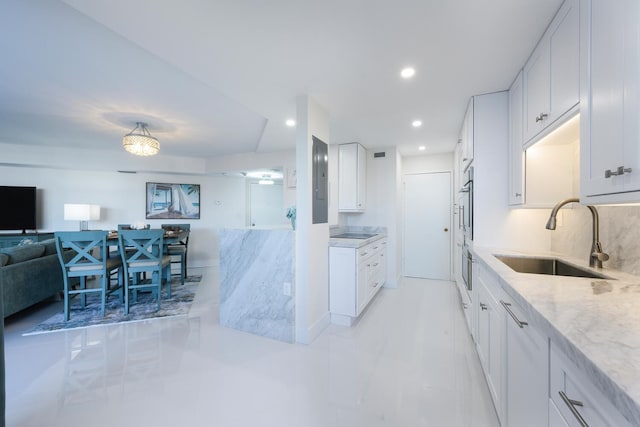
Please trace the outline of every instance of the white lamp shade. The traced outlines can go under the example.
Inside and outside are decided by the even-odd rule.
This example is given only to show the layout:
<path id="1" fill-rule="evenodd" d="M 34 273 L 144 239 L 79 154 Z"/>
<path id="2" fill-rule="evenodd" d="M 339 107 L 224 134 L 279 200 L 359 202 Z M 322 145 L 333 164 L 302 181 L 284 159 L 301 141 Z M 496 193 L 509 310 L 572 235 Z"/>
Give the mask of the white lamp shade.
<path id="1" fill-rule="evenodd" d="M 100 219 L 100 205 L 78 204 L 64 204 L 64 219 L 67 220 L 88 221 L 92 220 L 93 221 Z"/>

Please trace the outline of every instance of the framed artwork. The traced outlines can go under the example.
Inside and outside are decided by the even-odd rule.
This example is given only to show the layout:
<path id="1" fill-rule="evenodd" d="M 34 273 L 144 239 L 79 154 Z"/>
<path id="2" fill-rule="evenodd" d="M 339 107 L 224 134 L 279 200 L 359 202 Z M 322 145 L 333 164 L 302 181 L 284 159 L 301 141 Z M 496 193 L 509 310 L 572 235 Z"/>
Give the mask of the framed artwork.
<path id="1" fill-rule="evenodd" d="M 164 183 L 146 182 L 146 219 L 200 219 L 200 184 L 182 184 Z"/>

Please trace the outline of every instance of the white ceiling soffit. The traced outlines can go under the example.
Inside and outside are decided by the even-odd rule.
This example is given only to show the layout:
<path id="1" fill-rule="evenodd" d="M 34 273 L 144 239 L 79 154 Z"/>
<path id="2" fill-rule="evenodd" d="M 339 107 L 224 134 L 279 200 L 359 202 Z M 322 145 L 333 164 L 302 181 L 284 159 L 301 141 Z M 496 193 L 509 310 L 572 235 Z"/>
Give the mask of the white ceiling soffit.
<path id="1" fill-rule="evenodd" d="M 294 148 L 296 129 L 285 127 L 285 119 L 295 118 L 297 96 L 308 93 L 330 113 L 331 143 L 358 141 L 371 149 L 397 146 L 402 154 L 418 154 L 417 147 L 425 144 L 427 153 L 451 151 L 455 144 L 469 96 L 507 89 L 560 5 L 562 0 L 401 0 L 397 1 L 343 0 L 312 1 L 308 0 L 102 0 L 26 1 L 10 0 L 0 6 L 3 57 L 27 62 L 14 71 L 3 71 L 0 96 L 20 108 L 2 108 L 15 116 L 1 119 L 0 132 L 32 139 L 51 129 L 71 140 L 87 143 L 87 131 L 112 145 L 123 129 L 107 135 L 111 121 L 103 121 L 105 129 L 98 128 L 100 114 L 138 112 L 159 118 L 169 128 L 176 127 L 176 139 L 150 129 L 167 146 L 174 141 L 180 154 L 275 151 Z M 416 68 L 416 76 L 409 81 L 398 78 L 400 69 L 408 64 Z M 131 60 L 142 57 L 140 72 L 130 70 Z M 15 130 L 17 124 L 31 126 L 33 133 Z M 417 130 L 410 125 L 414 119 L 421 119 L 424 125 Z M 67 60 L 49 69 L 60 58 Z"/>
<path id="2" fill-rule="evenodd" d="M 185 156 L 206 156 L 255 151 L 266 123 L 266 119 L 115 33 L 72 8 L 57 1 L 31 1 L 12 0 L 3 2 L 0 13 L 0 55 L 4 64 L 0 69 L 0 142 L 122 150 L 121 144 L 122 136 L 134 128 L 136 121 L 148 122 L 149 131 L 161 141 L 161 153 Z"/>

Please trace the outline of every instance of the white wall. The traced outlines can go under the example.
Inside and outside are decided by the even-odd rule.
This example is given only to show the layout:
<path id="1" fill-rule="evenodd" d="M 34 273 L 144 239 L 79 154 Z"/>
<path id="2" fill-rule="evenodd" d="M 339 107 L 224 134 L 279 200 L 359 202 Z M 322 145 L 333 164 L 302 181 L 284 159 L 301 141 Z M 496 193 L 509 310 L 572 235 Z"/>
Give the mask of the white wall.
<path id="1" fill-rule="evenodd" d="M 431 173 L 451 171 L 453 174 L 454 157 L 454 153 L 442 153 L 438 154 L 433 154 L 420 156 L 404 157 L 402 159 L 402 170 L 403 174 Z"/>
<path id="2" fill-rule="evenodd" d="M 286 151 L 263 153 L 248 153 L 223 156 L 219 156 L 207 159 L 205 169 L 207 174 L 218 174 L 224 172 L 239 172 L 258 169 L 282 169 L 284 175 L 283 182 L 283 213 L 291 206 L 296 205 L 296 191 L 295 184 L 288 181 L 287 176 L 288 172 L 296 169 L 296 154 L 295 150 Z"/>
<path id="3" fill-rule="evenodd" d="M 218 265 L 218 229 L 222 227 L 235 227 L 244 225 L 245 206 L 245 189 L 244 178 L 211 177 L 198 175 L 147 173 L 126 174 L 113 171 L 98 171 L 55 169 L 40 167 L 0 166 L 1 185 L 17 185 L 36 186 L 38 193 L 38 227 L 40 231 L 78 230 L 79 225 L 77 221 L 65 221 L 63 217 L 63 204 L 68 203 L 88 203 L 101 205 L 101 220 L 89 222 L 89 229 L 116 229 L 118 223 L 148 222 L 154 229 L 164 223 L 190 223 L 192 231 L 190 238 L 189 265 L 196 267 Z M 201 218 L 197 220 L 145 220 L 146 182 L 159 182 L 201 184 Z"/>
<path id="4" fill-rule="evenodd" d="M 375 152 L 386 152 L 385 157 L 374 158 L 374 150 L 367 150 L 366 210 L 362 213 L 349 213 L 341 214 L 346 226 L 363 226 L 386 227 L 387 231 L 387 280 L 384 287 L 397 287 L 399 274 L 397 259 L 393 254 L 397 254 L 398 246 L 398 226 L 399 221 L 397 205 L 398 189 L 397 181 L 398 173 L 397 151 L 394 147 L 385 149 L 376 149 Z"/>
<path id="5" fill-rule="evenodd" d="M 74 230 L 78 228 L 78 223 L 63 221 L 63 203 L 90 203 L 101 205 L 101 220 L 89 223 L 91 229 L 115 229 L 119 223 L 146 221 L 154 227 L 164 223 L 190 222 L 193 232 L 190 238 L 189 265 L 196 267 L 217 265 L 219 259 L 218 242 L 218 229 L 226 227 L 241 227 L 245 226 L 246 206 L 246 187 L 244 178 L 234 177 L 210 176 L 213 172 L 227 170 L 242 170 L 274 167 L 295 168 L 295 151 L 273 153 L 247 154 L 206 159 L 159 155 L 151 157 L 134 156 L 123 151 L 89 150 L 34 146 L 8 143 L 0 143 L 0 185 L 25 185 L 38 187 L 39 207 L 39 231 Z M 201 185 L 201 218 L 197 220 L 145 220 L 145 183 L 149 182 L 192 183 Z M 295 205 L 295 188 L 288 188 L 285 183 L 283 214 L 287 206 Z M 120 173 L 116 171 L 137 171 L 137 173 Z"/>
<path id="6" fill-rule="evenodd" d="M 295 320 L 296 324 L 296 341 L 307 344 L 312 342 L 330 322 L 329 312 L 328 259 L 329 224 L 312 224 L 312 135 L 330 145 L 329 118 L 328 113 L 309 96 L 297 97 L 296 132 L 297 207 L 296 246 Z"/>

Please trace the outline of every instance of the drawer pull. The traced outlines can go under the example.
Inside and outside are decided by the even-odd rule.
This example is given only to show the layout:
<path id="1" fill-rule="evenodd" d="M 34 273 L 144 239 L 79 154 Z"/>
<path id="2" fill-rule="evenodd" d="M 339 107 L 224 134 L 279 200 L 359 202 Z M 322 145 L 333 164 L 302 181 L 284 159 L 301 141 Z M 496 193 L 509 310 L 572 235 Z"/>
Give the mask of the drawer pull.
<path id="1" fill-rule="evenodd" d="M 378 263 L 374 263 L 373 266 L 376 267 L 380 264 Z"/>
<path id="2" fill-rule="evenodd" d="M 520 328 L 523 328 L 528 325 L 528 323 L 519 319 L 518 318 L 512 310 L 510 309 L 511 305 L 510 303 L 507 303 L 502 300 L 500 302 L 505 309 L 512 318 Z"/>
<path id="3" fill-rule="evenodd" d="M 374 246 L 374 248 L 372 249 L 377 250 L 378 248 L 378 246 Z"/>
<path id="4" fill-rule="evenodd" d="M 480 307 L 482 311 L 483 309 L 483 311 L 488 309 L 488 306 L 486 304 L 482 303 L 480 303 Z"/>
<path id="5" fill-rule="evenodd" d="M 578 411 L 577 412 L 576 406 L 583 407 L 583 403 L 569 398 L 563 391 L 559 391 L 559 395 L 567 406 L 578 422 L 582 427 L 589 427 L 587 423 Z"/>
<path id="6" fill-rule="evenodd" d="M 536 123 L 539 122 L 543 121 L 544 119 L 548 117 L 548 114 L 544 113 L 540 113 L 540 115 L 536 117 Z"/>
<path id="7" fill-rule="evenodd" d="M 364 252 L 359 256 L 366 256 L 368 253 L 369 252 Z"/>
<path id="8" fill-rule="evenodd" d="M 624 168 L 624 166 L 619 166 L 616 171 L 613 171 L 609 169 L 605 170 L 605 178 L 609 178 L 612 176 L 616 176 L 623 175 L 626 173 L 630 173 L 632 172 L 632 168 Z"/>

